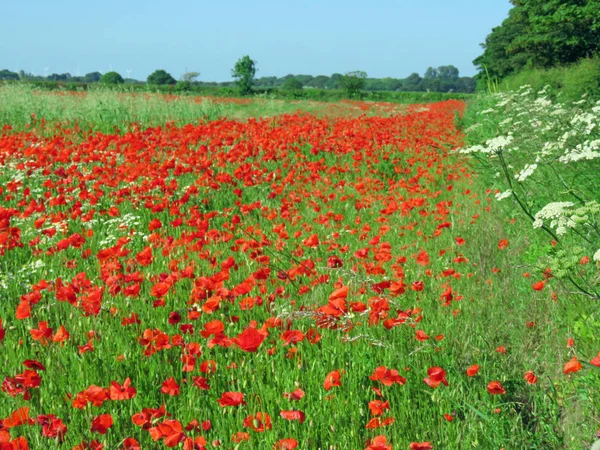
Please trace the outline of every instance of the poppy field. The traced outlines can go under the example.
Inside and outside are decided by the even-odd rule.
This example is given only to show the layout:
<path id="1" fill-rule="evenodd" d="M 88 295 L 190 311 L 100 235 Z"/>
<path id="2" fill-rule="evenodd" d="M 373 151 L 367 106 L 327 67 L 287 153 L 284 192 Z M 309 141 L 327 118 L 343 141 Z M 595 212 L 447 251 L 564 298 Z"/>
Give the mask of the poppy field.
<path id="1" fill-rule="evenodd" d="M 466 140 L 455 124 L 466 108 L 461 101 L 387 108 L 386 114 L 312 114 L 304 112 L 238 120 L 224 118 L 162 125 L 114 124 L 114 132 L 83 128 L 74 120 L 41 124 L 43 117 L 27 115 L 27 126 L 4 125 L 0 138 L 0 450 L 49 449 L 362 449 L 588 449 L 599 427 L 600 344 L 597 339 L 600 314 L 597 300 L 570 296 L 547 270 L 532 269 L 528 262 L 541 258 L 550 239 L 535 234 L 519 212 L 499 209 L 491 181 L 476 171 L 467 156 L 456 151 Z"/>

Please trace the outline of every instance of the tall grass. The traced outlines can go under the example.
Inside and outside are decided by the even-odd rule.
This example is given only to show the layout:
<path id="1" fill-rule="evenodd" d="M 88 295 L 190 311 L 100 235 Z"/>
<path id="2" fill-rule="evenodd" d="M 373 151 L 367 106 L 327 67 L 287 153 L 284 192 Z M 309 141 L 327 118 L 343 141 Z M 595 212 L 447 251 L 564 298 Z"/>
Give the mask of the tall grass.
<path id="1" fill-rule="evenodd" d="M 500 91 L 506 91 L 517 90 L 520 86 L 529 85 L 536 92 L 542 90 L 544 87 L 549 86 L 548 93 L 554 97 L 558 95 L 564 101 L 570 101 L 579 99 L 584 94 L 595 97 L 600 97 L 600 58 L 584 59 L 574 65 L 547 69 L 536 69 L 526 70 L 506 78 L 499 85 Z"/>

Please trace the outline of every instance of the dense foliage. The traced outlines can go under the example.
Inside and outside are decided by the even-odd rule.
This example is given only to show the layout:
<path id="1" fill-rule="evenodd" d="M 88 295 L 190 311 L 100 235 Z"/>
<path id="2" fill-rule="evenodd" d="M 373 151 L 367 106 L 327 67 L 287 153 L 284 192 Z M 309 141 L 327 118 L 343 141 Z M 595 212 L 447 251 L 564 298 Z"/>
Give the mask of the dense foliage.
<path id="1" fill-rule="evenodd" d="M 122 76 L 118 73 L 114 71 L 110 72 L 108 72 L 103 75 L 102 76 L 99 81 L 100 83 L 105 84 L 113 85 L 116 84 L 123 84 L 124 82 Z"/>
<path id="2" fill-rule="evenodd" d="M 150 85 L 176 85 L 176 80 L 169 73 L 162 69 L 158 69 L 147 77 L 147 83 Z"/>
<path id="3" fill-rule="evenodd" d="M 247 54 L 237 61 L 232 71 L 232 76 L 235 80 L 239 90 L 242 95 L 246 95 L 251 93 L 255 75 L 257 70 L 256 65 L 256 61 L 252 60 Z"/>
<path id="4" fill-rule="evenodd" d="M 503 78 L 524 69 L 544 68 L 573 63 L 583 58 L 595 56 L 600 52 L 600 0 L 510 0 L 514 7 L 510 10 L 508 18 L 499 26 L 494 28 L 483 45 L 484 53 L 473 61 L 482 71 L 493 77 Z"/>

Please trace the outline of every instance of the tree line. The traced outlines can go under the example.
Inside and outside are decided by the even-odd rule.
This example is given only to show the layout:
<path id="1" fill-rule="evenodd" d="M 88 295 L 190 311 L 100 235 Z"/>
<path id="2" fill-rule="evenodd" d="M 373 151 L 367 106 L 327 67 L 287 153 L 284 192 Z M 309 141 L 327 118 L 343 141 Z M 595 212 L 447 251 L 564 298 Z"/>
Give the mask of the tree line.
<path id="1" fill-rule="evenodd" d="M 368 77 L 365 71 L 354 71 L 343 74 L 337 73 L 330 75 L 317 75 L 289 74 L 282 77 L 270 76 L 256 77 L 257 63 L 247 55 L 238 60 L 232 71 L 232 76 L 236 81 L 218 82 L 199 81 L 200 72 L 186 72 L 177 80 L 165 70 L 159 69 L 148 76 L 145 82 L 129 78 L 124 78 L 118 72 L 112 71 L 103 74 L 97 71 L 80 76 L 73 76 L 69 73 L 51 74 L 45 77 L 24 72 L 12 72 L 6 69 L 0 71 L 0 80 L 49 81 L 73 83 L 134 84 L 144 84 L 157 86 L 172 85 L 183 92 L 193 86 L 216 87 L 237 87 L 243 94 L 249 94 L 254 89 L 277 89 L 289 91 L 308 89 L 344 90 L 353 95 L 363 91 L 373 92 L 382 91 L 419 92 L 448 92 L 471 93 L 475 91 L 476 81 L 474 77 L 461 77 L 458 68 L 452 65 L 428 68 L 422 76 L 415 72 L 405 78 L 376 78 Z"/>
<path id="2" fill-rule="evenodd" d="M 508 16 L 500 26 L 493 28 L 482 45 L 484 53 L 475 59 L 474 63 L 479 69 L 478 79 L 489 77 L 501 79 L 528 69 L 544 69 L 576 63 L 585 58 L 593 58 L 600 54 L 600 0 L 510 0 L 513 5 Z"/>

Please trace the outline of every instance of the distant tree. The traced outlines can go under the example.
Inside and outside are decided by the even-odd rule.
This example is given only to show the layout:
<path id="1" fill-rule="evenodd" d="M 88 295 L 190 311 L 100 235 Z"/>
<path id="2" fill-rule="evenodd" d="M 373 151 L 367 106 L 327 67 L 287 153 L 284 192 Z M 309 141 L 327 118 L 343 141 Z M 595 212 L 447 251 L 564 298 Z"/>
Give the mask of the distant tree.
<path id="1" fill-rule="evenodd" d="M 4 70 L 0 70 L 0 80 L 19 80 L 19 74 L 5 69 Z"/>
<path id="2" fill-rule="evenodd" d="M 152 85 L 175 85 L 176 81 L 169 73 L 162 69 L 158 69 L 147 77 L 147 84 Z"/>
<path id="3" fill-rule="evenodd" d="M 504 20 L 500 26 L 493 28 L 482 45 L 484 52 L 473 61 L 480 70 L 479 78 L 488 75 L 501 78 L 528 68 L 545 68 L 573 63 L 583 58 L 600 55 L 600 0 L 510 0 L 514 6 L 509 12 L 508 18 Z"/>
<path id="4" fill-rule="evenodd" d="M 247 54 L 237 61 L 232 71 L 232 77 L 236 79 L 236 83 L 242 95 L 246 95 L 251 93 L 255 75 L 257 70 L 256 67 L 256 61 L 252 60 Z"/>
<path id="5" fill-rule="evenodd" d="M 432 67 L 428 67 L 424 75 L 424 79 L 429 80 L 438 78 L 439 74 L 437 68 Z"/>
<path id="6" fill-rule="evenodd" d="M 333 73 L 329 79 L 326 87 L 330 89 L 337 89 L 341 87 L 341 83 L 343 78 L 343 75 L 338 73 Z"/>
<path id="7" fill-rule="evenodd" d="M 315 77 L 314 77 L 309 84 L 309 86 L 320 89 L 323 89 L 327 87 L 327 82 L 329 81 L 329 77 L 324 75 L 319 75 Z"/>
<path id="8" fill-rule="evenodd" d="M 190 71 L 192 72 L 186 72 L 181 76 L 182 81 L 187 82 L 191 82 L 189 83 L 196 81 L 196 79 L 200 76 L 200 72 Z"/>
<path id="9" fill-rule="evenodd" d="M 359 93 L 364 87 L 366 83 L 367 73 L 363 71 L 353 71 L 347 73 L 343 76 L 341 80 L 341 84 L 342 88 L 346 91 L 349 96 L 353 96 Z"/>
<path id="10" fill-rule="evenodd" d="M 315 78 L 311 75 L 296 75 L 294 78 L 298 80 L 303 85 L 301 86 L 306 86 L 310 84 L 310 82 Z"/>
<path id="11" fill-rule="evenodd" d="M 410 92 L 418 92 L 423 90 L 423 78 L 417 73 L 413 73 L 407 77 L 404 81 L 402 88 L 402 90 Z"/>
<path id="12" fill-rule="evenodd" d="M 122 76 L 118 73 L 114 71 L 113 71 L 105 73 L 100 79 L 99 82 L 103 84 L 108 84 L 112 85 L 117 84 L 123 84 L 124 82 Z"/>
<path id="13" fill-rule="evenodd" d="M 287 78 L 282 86 L 282 89 L 288 91 L 294 91 L 301 90 L 303 89 L 303 85 L 301 81 L 296 78 Z"/>
<path id="14" fill-rule="evenodd" d="M 438 77 L 443 80 L 450 81 L 456 81 L 459 77 L 459 69 L 452 65 L 446 66 L 441 66 L 437 68 Z"/>
<path id="15" fill-rule="evenodd" d="M 102 76 L 102 74 L 101 73 L 96 71 L 97 72 L 92 72 L 87 74 L 83 77 L 84 79 L 84 81 L 91 83 L 95 82 L 99 82 Z"/>

